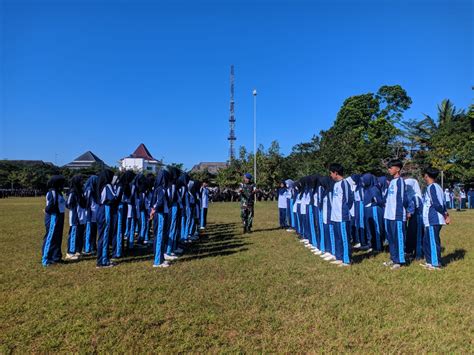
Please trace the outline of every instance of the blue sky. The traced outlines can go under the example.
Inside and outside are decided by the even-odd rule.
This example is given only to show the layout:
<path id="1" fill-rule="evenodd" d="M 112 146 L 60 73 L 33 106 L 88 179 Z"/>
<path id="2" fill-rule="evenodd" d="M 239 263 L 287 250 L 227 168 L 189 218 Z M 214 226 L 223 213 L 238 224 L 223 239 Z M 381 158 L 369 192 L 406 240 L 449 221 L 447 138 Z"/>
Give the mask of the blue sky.
<path id="1" fill-rule="evenodd" d="M 2 0 L 0 12 L 1 29 L 0 56 L 0 158 L 17 159 L 39 159 L 63 165 L 89 149 L 111 165 L 132 152 L 143 141 L 154 156 L 167 162 L 182 162 L 188 168 L 200 161 L 225 161 L 228 157 L 229 65 L 235 64 L 236 133 L 238 146 L 243 145 L 252 151 L 253 127 L 252 88 L 258 88 L 258 142 L 268 147 L 272 140 L 278 140 L 283 153 L 288 154 L 293 145 L 310 139 L 313 134 L 330 127 L 344 99 L 353 95 L 375 91 L 382 85 L 401 84 L 413 99 L 413 105 L 404 117 L 414 118 L 436 113 L 436 105 L 444 98 L 449 98 L 459 107 L 467 107 L 473 99 L 473 6 L 471 0 L 426 1 L 417 0 L 405 1 L 262 1 L 91 1 L 48 1 Z"/>

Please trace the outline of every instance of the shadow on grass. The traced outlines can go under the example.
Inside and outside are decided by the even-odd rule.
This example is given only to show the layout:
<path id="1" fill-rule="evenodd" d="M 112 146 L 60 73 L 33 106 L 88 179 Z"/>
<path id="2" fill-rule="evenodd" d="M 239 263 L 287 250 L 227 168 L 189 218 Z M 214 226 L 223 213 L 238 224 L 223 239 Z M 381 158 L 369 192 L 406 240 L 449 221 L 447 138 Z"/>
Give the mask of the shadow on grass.
<path id="1" fill-rule="evenodd" d="M 465 249 L 456 249 L 455 251 L 449 254 L 448 254 L 441 258 L 442 262 L 442 265 L 446 266 L 452 262 L 464 259 L 464 258 L 466 254 L 467 253 Z"/>
<path id="2" fill-rule="evenodd" d="M 176 262 L 183 262 L 211 257 L 230 255 L 248 250 L 245 246 L 251 244 L 239 235 L 235 235 L 237 223 L 225 223 L 223 224 L 211 224 L 207 226 L 206 231 L 201 234 L 199 240 L 191 244 L 182 246 L 185 250 L 183 255 Z M 128 263 L 144 261 L 153 259 L 154 253 L 152 245 L 148 246 L 150 247 L 129 250 L 124 258 L 120 259 L 120 263 Z"/>
<path id="3" fill-rule="evenodd" d="M 245 246 L 251 244 L 240 235 L 236 235 L 236 229 L 239 223 L 224 223 L 222 224 L 211 224 L 207 226 L 206 230 L 197 242 L 192 244 L 187 248 L 185 253 L 182 258 L 179 259 L 178 262 L 183 262 L 211 257 L 222 256 L 226 256 L 249 250 Z"/>
<path id="4" fill-rule="evenodd" d="M 258 232 L 271 231 L 280 230 L 284 230 L 283 228 L 279 227 L 273 227 L 271 228 L 266 228 L 258 229 L 254 229 L 253 232 Z"/>

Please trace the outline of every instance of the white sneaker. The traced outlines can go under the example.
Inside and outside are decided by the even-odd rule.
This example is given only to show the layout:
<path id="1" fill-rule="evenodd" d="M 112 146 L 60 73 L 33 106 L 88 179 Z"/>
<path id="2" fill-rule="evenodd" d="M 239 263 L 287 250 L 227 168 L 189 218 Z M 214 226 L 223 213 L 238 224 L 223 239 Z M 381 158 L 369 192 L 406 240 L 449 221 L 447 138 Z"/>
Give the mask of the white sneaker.
<path id="1" fill-rule="evenodd" d="M 393 270 L 401 268 L 401 265 L 399 264 L 394 263 L 391 267 L 391 270 Z"/>
<path id="2" fill-rule="evenodd" d="M 287 232 L 293 232 L 293 230 L 291 229 L 286 229 Z"/>
<path id="3" fill-rule="evenodd" d="M 370 248 L 366 250 L 367 253 L 371 253 L 373 250 L 374 249 Z"/>
<path id="4" fill-rule="evenodd" d="M 322 255 L 322 252 L 319 250 L 315 250 L 312 252 L 316 255 Z"/>
<path id="5" fill-rule="evenodd" d="M 167 263 L 166 261 L 162 263 L 157 265 L 153 264 L 153 267 L 156 268 L 166 268 L 170 266 L 169 263 Z"/>
<path id="6" fill-rule="evenodd" d="M 351 264 L 342 263 L 337 266 L 339 267 L 349 267 L 350 265 Z"/>
<path id="7" fill-rule="evenodd" d="M 310 244 L 308 243 L 304 245 L 306 246 L 304 247 L 311 249 L 314 247 Z"/>
<path id="8" fill-rule="evenodd" d="M 300 243 L 305 243 L 306 241 L 306 239 L 300 239 Z"/>
<path id="9" fill-rule="evenodd" d="M 164 259 L 168 261 L 173 261 L 177 259 L 177 257 L 176 256 L 172 256 L 167 254 L 164 254 Z"/>
<path id="10" fill-rule="evenodd" d="M 205 230 L 205 227 L 200 227 L 199 230 Z"/>
<path id="11" fill-rule="evenodd" d="M 394 265 L 393 261 L 390 260 L 385 262 L 382 264 L 385 266 L 390 266 Z"/>
<path id="12" fill-rule="evenodd" d="M 65 259 L 68 260 L 78 260 L 79 257 L 77 255 L 73 254 L 71 254 L 67 253 Z"/>
<path id="13" fill-rule="evenodd" d="M 358 243 L 354 245 L 354 248 L 359 248 L 362 246 L 360 245 L 362 244 Z"/>
<path id="14" fill-rule="evenodd" d="M 325 258 L 331 256 L 331 254 L 329 252 L 325 252 L 324 255 L 323 253 L 321 257 Z"/>
<path id="15" fill-rule="evenodd" d="M 339 265 L 344 263 L 340 260 L 333 260 L 335 261 L 331 261 L 330 264 Z"/>
<path id="16" fill-rule="evenodd" d="M 432 265 L 427 263 L 420 263 L 419 265 L 425 268 L 429 268 L 433 266 Z"/>
<path id="17" fill-rule="evenodd" d="M 336 260 L 335 256 L 331 255 L 331 256 L 324 258 L 324 260 L 328 261 L 332 261 Z"/>

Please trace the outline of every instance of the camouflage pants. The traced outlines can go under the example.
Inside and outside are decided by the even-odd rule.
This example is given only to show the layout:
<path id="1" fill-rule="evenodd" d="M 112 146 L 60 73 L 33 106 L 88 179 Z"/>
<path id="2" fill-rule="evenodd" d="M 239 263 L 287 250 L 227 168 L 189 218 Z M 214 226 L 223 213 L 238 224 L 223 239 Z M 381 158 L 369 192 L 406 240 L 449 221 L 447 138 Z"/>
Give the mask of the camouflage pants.
<path id="1" fill-rule="evenodd" d="M 241 207 L 241 217 L 244 228 L 245 227 L 249 229 L 252 227 L 253 219 L 254 215 L 254 211 L 253 206 L 251 207 Z"/>

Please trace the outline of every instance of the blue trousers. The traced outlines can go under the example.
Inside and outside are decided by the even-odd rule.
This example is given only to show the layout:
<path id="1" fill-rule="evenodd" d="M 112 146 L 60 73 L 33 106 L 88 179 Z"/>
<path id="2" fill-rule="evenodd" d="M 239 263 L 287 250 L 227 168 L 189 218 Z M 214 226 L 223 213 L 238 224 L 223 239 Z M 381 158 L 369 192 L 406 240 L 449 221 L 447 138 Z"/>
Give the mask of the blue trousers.
<path id="1" fill-rule="evenodd" d="M 368 246 L 368 241 L 366 236 L 364 215 L 365 209 L 362 201 L 357 201 L 356 200 L 354 209 L 355 213 L 354 222 L 355 222 L 355 226 L 356 240 L 361 243 L 361 246 Z"/>
<path id="2" fill-rule="evenodd" d="M 415 256 L 416 259 L 421 259 L 423 256 L 423 234 L 424 230 L 422 213 L 421 209 L 415 211 L 412 215 L 407 224 L 407 229 L 405 251 L 406 253 Z"/>
<path id="3" fill-rule="evenodd" d="M 335 256 L 337 260 L 340 260 L 347 264 L 351 263 L 351 247 L 349 237 L 350 225 L 350 221 L 343 221 L 341 222 L 332 222 L 334 230 L 335 248 Z"/>
<path id="4" fill-rule="evenodd" d="M 293 229 L 297 228 L 296 227 L 295 214 L 293 211 L 294 204 L 294 200 L 292 199 L 290 199 L 290 208 L 289 212 L 290 216 L 290 224 Z"/>
<path id="5" fill-rule="evenodd" d="M 135 234 L 136 222 L 136 218 L 134 217 L 130 217 L 132 218 L 127 218 L 128 232 L 128 246 L 129 248 L 133 248 L 135 243 Z"/>
<path id="6" fill-rule="evenodd" d="M 148 211 L 144 210 L 143 209 L 140 213 L 140 228 L 139 241 L 144 241 L 148 242 L 149 240 L 149 218 Z"/>
<path id="7" fill-rule="evenodd" d="M 322 252 L 326 252 L 328 251 L 325 236 L 325 231 L 323 221 L 323 217 L 322 212 L 318 207 L 316 208 L 318 221 L 317 227 L 318 231 L 317 234 L 319 237 L 319 243 L 318 241 L 319 248 Z"/>
<path id="8" fill-rule="evenodd" d="M 155 237 L 154 242 L 154 265 L 159 265 L 164 262 L 165 241 L 166 227 L 167 222 L 166 219 L 166 214 L 162 213 L 155 213 L 153 221 L 153 228 Z"/>
<path id="9" fill-rule="evenodd" d="M 291 221 L 292 217 L 291 208 L 292 208 L 291 203 L 291 199 L 287 199 L 286 202 L 286 224 L 287 228 L 291 227 L 292 225 Z"/>
<path id="10" fill-rule="evenodd" d="M 175 243 L 175 239 L 177 235 L 177 230 L 178 224 L 177 226 L 178 216 L 178 206 L 174 204 L 171 208 L 169 223 L 169 237 L 168 237 L 166 253 L 170 254 L 174 252 Z"/>
<path id="11" fill-rule="evenodd" d="M 208 208 L 201 208 L 200 211 L 200 226 L 201 228 L 205 228 L 207 224 L 207 216 Z"/>
<path id="12" fill-rule="evenodd" d="M 391 220 L 385 219 L 385 222 L 387 230 L 387 238 L 389 245 L 390 256 L 392 261 L 397 264 L 405 264 L 405 245 L 406 225 L 404 221 L 395 220 Z"/>
<path id="13" fill-rule="evenodd" d="M 45 214 L 45 226 L 46 232 L 44 236 L 42 250 L 42 265 L 46 266 L 55 262 L 59 262 L 62 257 L 61 249 L 62 239 L 62 235 L 64 224 L 64 213 L 60 213 L 56 214 Z"/>
<path id="14" fill-rule="evenodd" d="M 308 219 L 309 223 L 310 241 L 313 246 L 319 249 L 319 244 L 317 238 L 317 224 L 316 219 L 317 221 L 316 210 L 316 206 L 312 205 L 308 205 Z"/>
<path id="15" fill-rule="evenodd" d="M 279 223 L 281 228 L 286 228 L 287 226 L 286 219 L 287 221 L 287 209 L 285 208 L 279 208 Z"/>
<path id="16" fill-rule="evenodd" d="M 98 223 L 90 221 L 86 223 L 85 231 L 84 246 L 84 252 L 87 253 L 92 253 L 96 252 L 97 246 L 97 224 Z"/>
<path id="17" fill-rule="evenodd" d="M 426 260 L 427 263 L 432 265 L 436 267 L 441 267 L 441 255 L 440 232 L 443 225 L 434 225 L 432 226 L 425 227 L 425 232 L 423 242 L 423 248 Z"/>
<path id="18" fill-rule="evenodd" d="M 383 212 L 382 208 L 378 206 L 372 206 L 370 207 L 365 207 L 365 211 L 364 215 L 365 221 L 367 240 L 368 244 L 372 246 L 373 249 L 380 252 L 383 248 L 384 231 Z"/>
<path id="19" fill-rule="evenodd" d="M 69 254 L 73 254 L 82 252 L 83 247 L 84 243 L 84 225 L 72 225 L 74 226 L 70 226 L 69 232 L 68 243 L 68 247 L 67 251 Z"/>
<path id="20" fill-rule="evenodd" d="M 325 244 L 325 250 L 331 254 L 335 256 L 336 253 L 335 244 L 334 226 L 331 222 L 327 224 L 323 224 L 324 228 L 323 227 L 324 232 Z"/>
<path id="21" fill-rule="evenodd" d="M 113 221 L 112 210 L 110 206 L 106 205 L 99 205 L 97 213 L 98 236 L 97 251 L 97 266 L 106 266 L 110 264 L 109 255 L 109 248 L 108 250 L 109 242 L 113 235 Z"/>
<path id="22" fill-rule="evenodd" d="M 116 227 L 114 235 L 112 242 L 112 258 L 119 258 L 123 256 L 123 233 L 124 223 L 126 219 L 126 209 L 123 204 L 120 204 L 117 210 Z"/>

